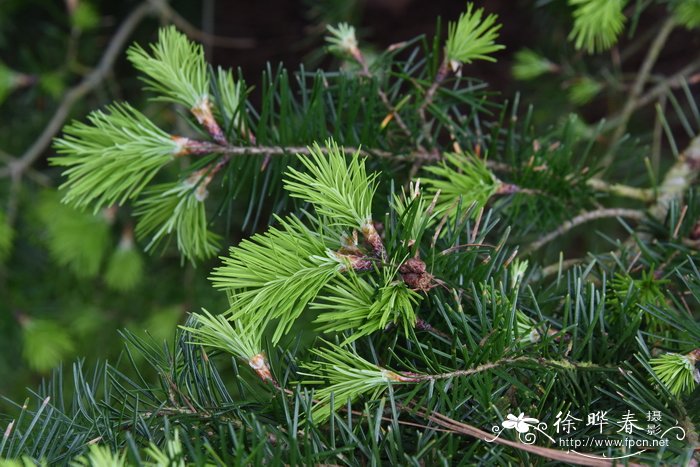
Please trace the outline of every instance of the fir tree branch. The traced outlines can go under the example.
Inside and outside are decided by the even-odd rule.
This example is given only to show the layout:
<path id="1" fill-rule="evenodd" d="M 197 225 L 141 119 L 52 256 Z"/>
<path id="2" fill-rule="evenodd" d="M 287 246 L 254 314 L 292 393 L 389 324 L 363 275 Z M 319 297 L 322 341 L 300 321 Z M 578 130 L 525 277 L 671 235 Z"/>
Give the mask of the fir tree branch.
<path id="1" fill-rule="evenodd" d="M 138 195 L 144 187 L 165 164 L 187 152 L 187 148 L 182 146 L 182 138 L 174 138 L 159 128 L 139 111 L 127 104 L 115 104 L 102 111 L 94 111 L 88 116 L 89 124 L 74 122 L 64 129 L 64 136 L 56 140 L 55 147 L 62 156 L 50 159 L 54 165 L 67 167 L 63 174 L 68 180 L 60 187 L 67 190 L 63 200 L 79 207 L 94 204 L 95 209 L 114 203 L 121 203 Z"/>
<path id="2" fill-rule="evenodd" d="M 473 368 L 437 374 L 421 374 L 401 373 L 401 376 L 407 379 L 413 379 L 414 382 L 427 381 L 433 381 L 458 377 L 469 376 L 496 368 L 506 366 L 516 366 L 520 364 L 528 364 L 536 366 L 543 366 L 551 368 L 567 370 L 598 371 L 606 371 L 615 372 L 619 370 L 618 365 L 600 365 L 589 362 L 577 362 L 563 359 L 559 360 L 555 360 L 523 356 L 514 358 L 505 358 L 493 362 L 482 364 Z"/>
<path id="3" fill-rule="evenodd" d="M 559 227 L 531 244 L 524 252 L 531 253 L 539 249 L 546 244 L 567 232 L 577 226 L 590 221 L 603 218 L 616 217 L 625 217 L 637 220 L 642 220 L 645 215 L 643 211 L 620 208 L 604 208 L 584 213 L 572 219 L 565 222 Z"/>
<path id="4" fill-rule="evenodd" d="M 423 136 L 426 140 L 430 140 L 430 130 L 431 126 L 427 119 L 426 110 L 433 102 L 439 88 L 450 73 L 450 68 L 455 72 L 463 64 L 468 64 L 475 60 L 497 61 L 490 55 L 504 48 L 504 46 L 495 43 L 501 25 L 496 23 L 497 15 L 490 14 L 482 19 L 484 11 L 482 7 L 473 12 L 473 3 L 467 3 L 467 9 L 456 22 L 448 23 L 448 36 L 444 48 L 444 55 L 433 81 L 425 93 L 423 101 L 417 110 L 422 124 Z"/>
<path id="5" fill-rule="evenodd" d="M 202 144 L 199 150 L 194 149 L 192 153 L 197 154 L 221 153 L 233 156 L 243 156 L 247 155 L 258 156 L 294 156 L 298 154 L 305 155 L 311 155 L 312 151 L 309 147 L 303 146 L 246 146 L 224 145 L 207 145 L 202 142 L 198 142 Z M 338 148 L 347 155 L 351 155 L 357 153 L 386 159 L 401 160 L 408 159 L 413 157 L 420 158 L 420 153 L 413 153 L 405 156 L 374 148 L 350 147 L 343 147 Z M 325 147 L 320 147 L 320 151 L 326 155 L 331 149 Z M 193 144 L 199 143 L 193 140 Z"/>
<path id="6" fill-rule="evenodd" d="M 668 170 L 657 190 L 658 194 L 656 202 L 649 210 L 650 216 L 658 221 L 663 222 L 667 215 L 672 202 L 675 200 L 681 200 L 686 191 L 697 180 L 700 173 L 700 136 L 696 136 L 683 151 L 679 156 L 677 160 Z M 637 231 L 635 236 L 630 236 L 624 243 L 628 246 L 635 248 L 638 241 L 649 241 L 651 238 L 651 233 L 643 231 Z"/>

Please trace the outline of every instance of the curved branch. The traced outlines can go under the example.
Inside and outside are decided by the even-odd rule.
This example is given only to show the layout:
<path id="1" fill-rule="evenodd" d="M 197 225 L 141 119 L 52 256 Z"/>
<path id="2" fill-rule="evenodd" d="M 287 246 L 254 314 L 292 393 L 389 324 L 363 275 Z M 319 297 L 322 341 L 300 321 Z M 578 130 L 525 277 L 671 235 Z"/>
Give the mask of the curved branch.
<path id="1" fill-rule="evenodd" d="M 645 215 L 643 211 L 633 209 L 615 208 L 606 208 L 584 213 L 572 219 L 565 222 L 556 229 L 531 244 L 525 252 L 531 253 L 577 226 L 590 221 L 603 218 L 616 217 L 624 217 L 642 221 Z"/>
<path id="2" fill-rule="evenodd" d="M 190 23 L 178 13 L 166 2 L 162 0 L 148 0 L 149 2 L 165 20 L 171 22 L 181 30 L 188 36 L 196 40 L 216 47 L 240 49 L 248 49 L 256 46 L 256 41 L 251 38 L 238 38 L 218 36 L 207 33 L 197 28 Z"/>

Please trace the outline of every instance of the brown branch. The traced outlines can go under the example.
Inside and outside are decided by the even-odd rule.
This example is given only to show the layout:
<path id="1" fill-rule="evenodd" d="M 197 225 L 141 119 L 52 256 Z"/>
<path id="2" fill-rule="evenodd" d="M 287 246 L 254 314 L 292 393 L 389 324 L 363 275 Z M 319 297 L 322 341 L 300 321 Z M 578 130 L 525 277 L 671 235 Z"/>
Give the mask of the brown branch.
<path id="1" fill-rule="evenodd" d="M 693 84 L 700 82 L 700 74 L 695 73 L 700 67 L 700 55 L 679 71 L 671 76 L 661 80 L 662 81 L 637 99 L 634 105 L 633 111 L 643 107 L 655 101 L 666 93 L 671 89 L 680 87 L 686 82 Z M 602 126 L 603 132 L 616 127 L 621 123 L 623 117 L 622 112 L 607 120 Z"/>
<path id="2" fill-rule="evenodd" d="M 277 156 L 294 155 L 298 154 L 305 155 L 311 155 L 310 148 L 303 146 L 263 146 L 216 146 L 214 151 L 233 156 L 252 155 Z M 363 149 L 355 147 L 344 147 L 340 149 L 346 154 L 350 155 L 360 151 L 366 154 L 382 158 L 400 159 L 401 157 L 387 151 L 372 149 Z M 324 147 L 320 151 L 327 153 L 328 149 Z"/>
<path id="3" fill-rule="evenodd" d="M 528 364 L 568 370 L 610 371 L 618 371 L 618 366 L 604 366 L 598 365 L 588 362 L 577 362 L 566 360 L 550 360 L 523 356 L 514 358 L 506 358 L 480 365 L 472 368 L 437 374 L 421 374 L 405 373 L 399 374 L 403 382 L 412 382 L 433 381 L 458 377 L 470 376 L 479 373 L 495 368 L 509 365 Z"/>
<path id="4" fill-rule="evenodd" d="M 670 89 L 680 87 L 687 79 L 691 85 L 700 82 L 700 75 L 695 73 L 700 67 L 700 56 L 695 59 L 677 73 L 666 79 L 639 98 L 635 106 L 635 110 L 652 102 L 665 93 Z"/>
<path id="5" fill-rule="evenodd" d="M 531 253 L 539 249 L 546 244 L 567 232 L 577 226 L 590 221 L 603 218 L 616 217 L 625 217 L 637 220 L 643 219 L 645 215 L 643 211 L 631 209 L 617 208 L 604 208 L 593 211 L 586 212 L 572 219 L 565 222 L 555 230 L 547 234 L 538 240 L 532 243 L 526 250 L 527 253 Z"/>
<path id="6" fill-rule="evenodd" d="M 166 2 L 162 0 L 147 0 L 167 22 L 171 22 L 181 30 L 188 36 L 196 40 L 215 47 L 241 49 L 249 49 L 256 46 L 256 40 L 251 38 L 240 38 L 224 37 L 210 34 L 199 29 L 190 23 L 178 13 Z"/>
<path id="7" fill-rule="evenodd" d="M 176 137 L 183 140 L 183 150 L 178 156 L 184 156 L 192 154 L 199 155 L 218 153 L 234 156 L 272 156 L 309 155 L 311 152 L 309 148 L 305 146 L 244 146 L 222 145 L 204 141 L 193 140 L 188 138 Z M 384 150 L 375 148 L 345 147 L 340 148 L 346 155 L 350 155 L 359 152 L 367 156 L 375 157 L 400 161 L 433 160 L 433 155 L 420 151 L 416 151 L 406 154 L 397 154 Z M 322 147 L 320 152 L 327 153 L 329 149 Z"/>
<path id="8" fill-rule="evenodd" d="M 450 70 L 447 58 L 445 56 L 439 67 L 433 82 L 427 90 L 423 101 L 418 109 L 418 113 L 422 124 L 422 130 L 423 136 L 427 141 L 430 137 L 430 125 L 427 120 L 426 110 L 430 104 L 431 106 L 438 89 L 448 75 Z"/>
<path id="9" fill-rule="evenodd" d="M 580 264 L 587 260 L 584 258 L 571 258 L 573 259 L 562 260 L 555 263 L 542 268 L 539 274 L 535 279 L 542 279 L 554 274 L 558 274 L 578 264 Z"/>

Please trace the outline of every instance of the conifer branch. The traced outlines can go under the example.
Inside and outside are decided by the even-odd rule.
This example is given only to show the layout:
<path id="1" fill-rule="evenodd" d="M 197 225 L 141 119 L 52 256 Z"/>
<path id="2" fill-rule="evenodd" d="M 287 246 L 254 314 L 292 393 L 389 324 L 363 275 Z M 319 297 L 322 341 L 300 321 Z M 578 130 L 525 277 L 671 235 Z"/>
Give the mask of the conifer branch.
<path id="1" fill-rule="evenodd" d="M 52 164 L 67 167 L 63 174 L 68 178 L 61 188 L 66 190 L 64 201 L 78 207 L 94 206 L 95 211 L 102 207 L 116 203 L 122 204 L 127 200 L 136 197 L 162 167 L 183 152 L 180 140 L 172 137 L 153 124 L 146 116 L 127 104 L 115 104 L 107 108 L 107 112 L 95 111 L 88 116 L 89 125 L 77 121 L 65 128 L 63 137 L 56 140 L 55 147 L 62 156 L 51 159 Z"/>
<path id="2" fill-rule="evenodd" d="M 676 353 L 667 353 L 651 359 L 649 363 L 654 373 L 663 384 L 667 387 L 670 392 L 676 396 L 680 396 L 684 393 L 691 393 L 700 382 L 700 373 L 696 366 L 700 359 L 700 349 L 696 349 L 683 356 Z"/>
<path id="3" fill-rule="evenodd" d="M 279 385 L 272 375 L 267 359 L 262 351 L 261 338 L 262 334 L 247 320 L 248 316 L 244 315 L 235 321 L 231 321 L 221 315 L 215 316 L 203 309 L 203 314 L 194 314 L 196 326 L 180 326 L 183 330 L 187 331 L 201 344 L 224 351 L 246 362 L 258 375 L 263 381 L 268 382 L 278 387 Z"/>
<path id="4" fill-rule="evenodd" d="M 314 151 L 319 151 L 324 154 L 336 149 L 323 146 L 311 148 L 304 146 L 246 146 L 224 145 L 208 144 L 204 142 L 194 140 L 190 140 L 193 154 L 202 154 L 219 153 L 234 156 L 242 156 L 246 155 L 259 156 L 280 156 L 311 155 Z M 421 153 L 412 153 L 408 155 L 395 154 L 391 152 L 375 148 L 347 147 L 339 147 L 337 149 L 348 156 L 358 153 L 369 156 L 377 157 L 385 159 L 402 160 L 417 158 L 421 157 Z"/>
<path id="5" fill-rule="evenodd" d="M 429 192 L 437 196 L 436 211 L 437 215 L 447 215 L 452 216 L 455 208 L 460 198 L 476 204 L 477 209 L 483 207 L 493 195 L 510 191 L 515 193 L 519 189 L 513 185 L 503 184 L 487 167 L 484 161 L 471 154 L 445 153 L 443 163 L 426 167 L 425 171 L 437 177 L 424 178 L 423 182 L 429 187 Z"/>
<path id="6" fill-rule="evenodd" d="M 364 161 L 359 159 L 359 153 L 355 153 L 351 159 L 350 164 L 346 166 L 344 152 L 339 149 L 337 143 L 330 141 L 326 144 L 327 150 L 325 154 L 317 143 L 310 149 L 309 158 L 300 158 L 309 173 L 303 173 L 293 168 L 289 170 L 289 174 L 284 187 L 292 196 L 313 204 L 318 214 L 326 217 L 335 225 L 347 228 L 367 228 L 366 235 L 372 235 L 371 218 L 372 199 L 376 190 L 375 175 L 369 176 L 366 172 Z"/>
<path id="7" fill-rule="evenodd" d="M 127 52 L 127 56 L 133 65 L 146 76 L 145 80 L 151 90 L 155 91 L 160 95 L 159 99 L 179 103 L 193 110 L 208 105 L 209 85 L 209 76 L 202 46 L 191 42 L 181 33 L 173 27 L 160 29 L 157 43 L 150 46 L 150 53 L 137 44 L 133 45 Z"/>
<path id="8" fill-rule="evenodd" d="M 448 36 L 445 46 L 445 60 L 449 62 L 470 63 L 475 60 L 497 61 L 490 55 L 505 48 L 502 44 L 495 44 L 501 25 L 496 23 L 497 15 L 491 14 L 482 19 L 483 8 L 473 11 L 473 3 L 467 3 L 467 9 L 456 22 L 448 24 Z"/>
<path id="9" fill-rule="evenodd" d="M 496 368 L 506 366 L 515 366 L 524 365 L 543 366 L 556 369 L 565 370 L 594 371 L 602 371 L 615 372 L 619 371 L 618 365 L 599 365 L 589 362 L 577 362 L 563 359 L 559 360 L 554 360 L 521 356 L 523 357 L 505 358 L 492 362 L 479 365 L 473 368 L 436 374 L 423 374 L 401 373 L 403 382 L 409 382 L 434 381 L 444 379 L 469 376 Z"/>
<path id="10" fill-rule="evenodd" d="M 657 193 L 591 178 L 587 161 L 597 135 L 579 120 L 569 119 L 562 129 L 540 134 L 532 120 L 500 105 L 495 113 L 478 89 L 457 79 L 452 89 L 439 89 L 461 64 L 493 54 L 499 25 L 471 6 L 451 28 L 441 58 L 422 41 L 416 53 L 382 55 L 371 69 L 350 25 L 330 29 L 329 47 L 358 61 L 362 72 L 330 74 L 300 75 L 300 89 L 291 91 L 286 70 L 270 72 L 259 113 L 247 98 L 245 84 L 229 71 L 207 69 L 202 50 L 172 29 L 162 31 L 158 44 L 147 51 L 136 46 L 130 53 L 160 97 L 186 105 L 210 137 L 173 136 L 125 104 L 91 114 L 88 124 L 71 124 L 57 145 L 65 154 L 67 200 L 73 205 L 101 207 L 135 198 L 136 234 L 151 250 L 172 235 L 184 257 L 193 261 L 216 254 L 219 242 L 207 219 L 208 191 L 225 166 L 232 185 L 255 172 L 255 179 L 232 190 L 221 184 L 222 203 L 251 187 L 248 201 L 284 188 L 303 207 L 233 247 L 210 276 L 213 285 L 227 294 L 227 309 L 216 316 L 205 310 L 192 316 L 167 347 L 139 340 L 127 332 L 129 362 L 145 362 L 147 372 L 106 366 L 88 378 L 76 366 L 72 408 L 61 402 L 63 384 L 60 376 L 37 392 L 38 409 L 19 406 L 22 415 L 0 441 L 0 457 L 31 456 L 35 461 L 89 463 L 118 462 L 126 451 L 131 461 L 236 464 L 301 459 L 316 463 L 433 462 L 467 452 L 450 434 L 493 438 L 479 428 L 501 422 L 499 413 L 515 413 L 523 403 L 579 412 L 597 405 L 661 409 L 664 420 L 681 420 L 694 444 L 698 434 L 683 404 L 700 379 L 697 352 L 656 354 L 657 349 L 689 345 L 700 336 L 691 305 L 700 295 L 700 276 L 687 247 L 699 233 L 694 193 L 681 209 L 676 204 L 696 179 L 700 164 L 695 139 L 666 176 Z M 645 210 L 604 208 L 582 213 L 540 238 L 537 233 L 571 213 L 590 208 L 595 190 L 653 205 L 647 226 L 668 230 L 672 241 L 646 242 L 636 255 L 591 257 L 590 263 L 553 280 L 543 280 L 574 262 L 541 269 L 535 256 L 522 262 L 514 245 L 527 235 L 535 238 L 529 253 L 589 220 L 618 216 L 642 220 Z M 38 209 L 47 231 L 49 254 L 59 263 L 98 274 L 105 263 L 104 284 L 119 291 L 133 285 L 118 273 L 138 270 L 130 223 L 113 215 L 94 218 L 80 212 L 76 222 L 52 218 L 68 205 Z M 46 340 L 51 353 L 73 352 L 72 335 L 58 321 L 18 315 L 27 355 Z M 497 447 L 501 462 L 516 463 L 529 453 L 568 463 L 581 456 L 505 440 Z M 666 449 L 639 455 L 641 462 L 679 462 L 694 449 L 672 439 Z M 170 160 L 199 155 L 195 170 L 176 169 L 169 182 L 152 186 L 153 176 Z M 597 48 L 604 44 L 599 25 L 579 26 L 576 33 Z M 97 223 L 104 239 L 95 247 L 74 232 Z M 330 139 L 324 146 L 296 147 L 330 133 L 355 147 L 342 148 Z M 410 169 L 393 178 L 391 170 L 409 169 L 425 163 L 424 194 Z M 541 57 L 528 57 L 531 77 L 552 69 Z M 392 118 L 408 129 L 398 139 L 382 131 Z M 219 374 L 213 357 L 221 351 L 236 371 Z M 469 453 L 485 459 L 494 449 L 478 441 L 468 446 Z M 309 342 L 307 328 L 326 334 L 334 343 Z M 400 420 L 401 411 L 428 419 L 427 425 Z M 289 207 L 283 193 L 273 201 L 273 214 Z M 417 118 L 403 120 L 398 110 L 407 102 Z M 0 213 L 0 258 L 8 247 Z M 27 358 L 44 371 L 57 360 Z M 473 427 L 458 420 L 466 400 Z M 394 106 L 384 92 L 394 96 L 406 89 L 409 94 Z M 409 183 L 401 188 L 379 184 L 379 178 Z M 282 181 L 274 177 L 285 171 L 286 155 L 295 159 Z M 599 0 L 571 0 L 574 5 L 600 5 Z M 609 13 L 589 10 L 586 21 Z M 694 122 L 679 115 L 690 135 Z M 115 249 L 111 229 L 123 234 Z M 434 79 L 431 65 L 443 59 Z M 542 409 L 534 416 L 544 419 L 551 413 Z M 236 158 L 263 155 L 263 161 Z M 700 114 L 689 97 L 696 121 Z M 645 355 L 624 364 L 629 355 Z M 369 169 L 388 167 L 383 175 Z M 414 428 L 392 434 L 403 425 Z"/>
<path id="11" fill-rule="evenodd" d="M 187 259 L 194 263 L 199 260 L 214 256 L 218 250 L 219 236 L 208 230 L 207 226 L 205 202 L 207 195 L 206 184 L 202 182 L 200 174 L 196 173 L 186 180 L 178 183 L 168 183 L 154 186 L 144 193 L 143 197 L 136 202 L 134 215 L 138 218 L 136 229 L 136 234 L 139 239 L 151 238 L 146 248 L 147 251 L 155 249 L 166 236 L 172 233 L 176 234 L 178 248 Z"/>
<path id="12" fill-rule="evenodd" d="M 700 74 L 696 73 L 700 66 L 700 57 L 697 56 L 681 69 L 670 76 L 662 78 L 659 83 L 637 98 L 633 107 L 632 112 L 652 103 L 667 93 L 672 89 L 680 87 L 686 84 L 692 85 L 700 82 Z M 607 119 L 605 123 L 600 127 L 605 131 L 618 128 L 623 118 L 622 111 Z"/>
<path id="13" fill-rule="evenodd" d="M 263 235 L 256 235 L 231 248 L 229 257 L 223 257 L 223 265 L 214 270 L 211 280 L 216 288 L 227 289 L 233 293 L 232 316 L 234 320 L 244 317 L 255 327 L 262 329 L 273 320 L 280 319 L 272 339 L 275 344 L 286 333 L 308 304 L 331 279 L 340 272 L 343 262 L 328 253 L 329 247 L 339 248 L 338 240 L 329 238 L 326 233 L 312 231 L 297 218 L 291 217 L 286 219 L 280 219 L 281 229 L 272 228 Z"/>

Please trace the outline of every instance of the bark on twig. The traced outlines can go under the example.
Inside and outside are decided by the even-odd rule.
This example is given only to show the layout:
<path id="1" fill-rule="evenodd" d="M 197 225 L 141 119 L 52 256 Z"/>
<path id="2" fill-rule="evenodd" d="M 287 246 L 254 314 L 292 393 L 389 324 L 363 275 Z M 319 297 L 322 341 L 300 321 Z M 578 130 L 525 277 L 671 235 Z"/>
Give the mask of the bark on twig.
<path id="1" fill-rule="evenodd" d="M 556 229 L 540 238 L 540 239 L 532 243 L 526 250 L 527 253 L 531 253 L 539 249 L 546 244 L 557 238 L 577 226 L 590 221 L 603 218 L 616 217 L 625 217 L 638 220 L 643 219 L 645 215 L 643 211 L 631 209 L 615 208 L 606 208 L 584 213 L 572 219 L 565 222 Z"/>

